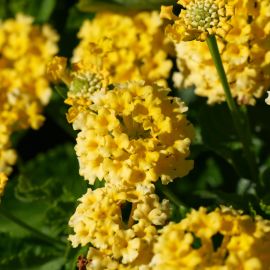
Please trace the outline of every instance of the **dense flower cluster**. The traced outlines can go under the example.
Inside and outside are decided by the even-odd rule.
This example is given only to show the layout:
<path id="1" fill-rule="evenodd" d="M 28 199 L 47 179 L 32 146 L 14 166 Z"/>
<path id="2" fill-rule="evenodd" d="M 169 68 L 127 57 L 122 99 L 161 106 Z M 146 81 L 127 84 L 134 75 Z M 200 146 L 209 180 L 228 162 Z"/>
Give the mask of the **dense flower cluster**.
<path id="1" fill-rule="evenodd" d="M 248 270 L 254 269 L 265 270 L 270 264 L 270 258 L 267 253 L 270 248 L 270 222 L 258 216 L 253 218 L 231 208 L 221 207 L 209 212 L 203 206 L 198 210 L 193 210 L 178 223 L 168 222 L 170 215 L 169 200 L 160 200 L 155 191 L 154 183 L 159 179 L 165 184 L 185 175 L 193 168 L 193 161 L 188 160 L 190 143 L 194 135 L 193 128 L 184 114 L 188 109 L 179 98 L 172 97 L 168 88 L 154 83 L 142 73 L 126 69 L 139 54 L 129 57 L 126 51 L 137 52 L 133 45 L 127 45 L 134 33 L 131 17 L 121 16 L 122 21 L 118 21 L 120 15 L 106 14 L 108 20 L 112 20 L 111 25 L 100 13 L 93 22 L 87 22 L 80 31 L 83 39 L 75 53 L 74 61 L 78 61 L 70 72 L 66 69 L 67 61 L 63 58 L 54 58 L 49 67 L 49 74 L 55 82 L 61 79 L 67 84 L 68 88 L 66 103 L 71 106 L 66 117 L 75 130 L 79 131 L 75 148 L 80 167 L 80 174 L 92 185 L 103 179 L 104 186 L 95 190 L 89 189 L 79 200 L 79 204 L 69 223 L 75 232 L 68 237 L 74 247 L 90 245 L 87 256 L 83 259 L 86 269 L 91 270 L 113 269 L 148 270 L 204 269 L 209 270 L 241 269 Z M 181 39 L 194 39 L 202 40 L 212 34 L 235 36 L 237 30 L 245 31 L 239 25 L 228 33 L 230 27 L 227 22 L 232 10 L 227 1 L 191 1 L 179 1 L 185 8 L 181 16 L 172 15 L 172 7 L 163 12 L 176 20 L 175 25 L 169 26 L 168 31 L 180 31 Z M 242 40 L 227 42 L 225 38 L 219 40 L 222 56 L 240 69 L 245 63 L 235 50 Z M 186 56 L 179 56 L 179 62 L 186 57 L 195 62 L 204 56 L 197 54 L 198 50 L 204 54 L 206 49 L 203 44 L 192 42 L 184 44 L 194 44 L 194 59 L 185 50 Z M 210 54 L 206 54 L 207 60 L 202 69 L 206 76 L 215 76 L 209 66 L 214 67 L 211 61 Z M 255 18 L 257 8 L 261 6 L 246 6 L 248 15 L 252 9 L 254 17 L 249 17 L 249 27 L 257 20 L 262 24 L 267 22 Z M 187 63 L 183 74 L 201 80 L 200 74 L 189 73 Z M 240 103 L 250 103 L 246 96 L 237 96 Z M 252 49 L 257 43 L 251 38 L 249 49 L 254 53 Z M 229 59 L 229 53 L 235 53 L 239 58 Z M 118 34 L 127 36 L 125 41 L 118 39 Z M 259 63 L 255 57 L 249 60 L 255 65 Z M 136 39 L 138 48 L 143 37 L 142 33 L 140 38 Z M 230 22 L 235 24 L 245 13 Z M 237 75 L 236 84 L 241 84 L 241 77 Z M 91 28 L 90 39 L 86 38 L 86 33 Z M 137 22 L 139 15 L 133 15 L 133 20 Z M 111 27 L 117 25 L 117 32 Z M 236 6 L 236 10 L 241 6 L 239 2 Z M 186 32 L 181 32 L 184 24 Z M 256 53 L 261 52 L 258 45 Z M 121 58 L 121 52 L 127 59 Z M 264 51 L 269 46 L 264 44 Z M 162 61 L 167 62 L 165 55 Z M 226 70 L 230 65 L 225 63 Z M 146 34 L 148 28 L 143 27 Z M 157 80 L 165 78 L 161 76 Z M 210 16 L 213 22 L 209 21 Z"/>
<path id="2" fill-rule="evenodd" d="M 270 258 L 269 254 L 270 244 L 270 222 L 258 216 L 254 219 L 247 215 L 243 215 L 239 212 L 228 208 L 223 207 L 219 208 L 212 212 L 208 213 L 206 209 L 202 207 L 198 211 L 193 210 L 179 224 L 171 223 L 164 227 L 154 246 L 154 255 L 151 264 L 153 270 L 180 269 L 205 269 L 209 270 L 218 269 L 242 269 L 246 270 L 257 269 L 268 269 L 270 264 Z"/>
<path id="3" fill-rule="evenodd" d="M 180 0 L 176 2 L 178 3 L 180 10 L 179 15 L 173 13 L 173 6 L 166 7 L 162 7 L 161 16 L 173 21 L 172 25 L 169 24 L 166 29 L 167 34 L 176 42 L 184 41 L 197 40 L 203 41 L 210 35 L 214 34 L 219 36 L 224 37 L 231 28 L 231 26 L 228 22 L 233 14 L 233 0 Z"/>
<path id="4" fill-rule="evenodd" d="M 87 269 L 122 269 L 145 270 L 163 270 L 192 269 L 220 270 L 227 269 L 260 270 L 269 269 L 270 259 L 268 253 L 270 246 L 270 222 L 258 216 L 253 218 L 238 211 L 223 206 L 207 213 L 207 209 L 202 207 L 198 210 L 193 210 L 182 220 L 178 223 L 169 223 L 159 230 L 152 226 L 149 218 L 145 225 L 144 214 L 137 219 L 130 213 L 134 220 L 140 220 L 139 223 L 131 223 L 131 226 L 125 227 L 121 215 L 121 202 L 127 200 L 132 201 L 133 207 L 138 202 L 141 195 L 148 197 L 147 193 L 136 196 L 127 193 L 123 190 L 116 194 L 110 190 L 112 201 L 118 200 L 118 206 L 110 205 L 106 197 L 101 195 L 105 190 L 89 191 L 82 199 L 82 203 L 71 220 L 71 224 L 76 223 L 77 234 L 80 240 L 93 237 L 92 241 L 96 242 L 98 247 L 90 247 L 87 257 Z M 97 226 L 97 222 L 103 223 L 102 230 Z M 160 209 L 153 215 L 158 217 L 161 213 Z M 97 208 L 97 203 L 104 206 Z M 153 212 L 158 208 L 153 207 Z M 161 224 L 165 223 L 162 218 Z M 143 226 L 139 225 L 142 220 Z M 75 236 L 71 236 L 72 241 Z"/>
<path id="5" fill-rule="evenodd" d="M 219 48 L 228 80 L 231 88 L 232 94 L 237 100 L 239 104 L 255 104 L 256 99 L 262 96 L 270 85 L 270 72 L 269 68 L 270 60 L 270 47 L 269 43 L 270 33 L 270 23 L 269 0 L 258 1 L 254 0 L 248 1 L 236 1 L 235 10 L 235 14 L 229 22 L 233 27 L 224 39 L 218 39 Z M 188 87 L 194 85 L 196 94 L 207 97 L 210 104 L 225 101 L 225 96 L 208 48 L 205 42 L 191 41 L 189 42 L 181 42 L 176 45 L 178 66 L 181 73 L 175 74 L 174 79 L 176 87 Z"/>
<path id="6" fill-rule="evenodd" d="M 36 129 L 42 124 L 44 117 L 41 115 L 42 107 L 48 103 L 51 91 L 48 80 L 45 76 L 45 67 L 46 63 L 57 51 L 57 43 L 58 37 L 54 31 L 47 25 L 40 27 L 32 24 L 33 18 L 20 14 L 14 19 L 9 19 L 0 23 L 0 118 L 0 171 L 9 174 L 11 171 L 11 165 L 15 164 L 16 156 L 14 150 L 10 149 L 10 136 L 14 131 L 30 127 Z"/>
<path id="7" fill-rule="evenodd" d="M 155 84 L 149 85 L 142 81 L 130 81 L 126 83 L 110 83 L 106 80 L 105 73 L 93 73 L 80 63 L 75 65 L 70 73 L 65 70 L 66 62 L 63 58 L 56 57 L 48 66 L 49 74 L 54 80 L 63 79 L 68 85 L 69 90 L 67 94 L 66 104 L 72 105 L 67 114 L 68 121 L 72 123 L 75 130 L 79 130 L 75 149 L 79 160 L 80 172 L 90 184 L 94 184 L 97 179 L 105 181 L 105 186 L 95 190 L 89 189 L 85 195 L 80 199 L 80 203 L 69 223 L 74 230 L 74 234 L 69 237 L 73 246 L 92 244 L 88 253 L 88 260 L 87 269 L 147 269 L 153 254 L 153 245 L 157 235 L 158 227 L 164 225 L 168 218 L 170 210 L 168 200 L 160 201 L 152 182 L 156 182 L 160 178 L 165 185 L 175 178 L 186 175 L 193 168 L 193 161 L 187 159 L 189 154 L 189 146 L 194 135 L 193 126 L 189 123 L 184 114 L 188 109 L 180 99 L 169 96 L 170 89 Z"/>
<path id="8" fill-rule="evenodd" d="M 158 197 L 154 192 L 153 186 L 137 186 L 137 189 L 131 188 L 121 188 L 119 189 L 107 186 L 94 190 L 89 189 L 87 193 L 80 199 L 80 203 L 75 213 L 70 220 L 70 226 L 74 227 L 75 235 L 70 236 L 73 246 L 80 244 L 84 245 L 91 243 L 93 247 L 89 251 L 95 253 L 97 248 L 99 256 L 102 256 L 102 260 L 107 257 L 112 258 L 124 264 L 132 263 L 134 265 L 147 265 L 152 257 L 152 250 L 153 242 L 157 233 L 156 226 L 164 225 L 169 213 L 169 208 L 168 201 L 164 200 L 160 203 Z M 122 211 L 126 211 L 125 207 L 130 204 L 130 215 L 125 217 Z M 95 256 L 91 255 L 92 259 L 91 263 L 95 269 L 93 260 Z"/>
<path id="9" fill-rule="evenodd" d="M 163 23 L 157 12 L 147 13 L 149 12 L 142 12 L 134 15 L 130 15 L 107 13 L 98 13 L 92 21 L 86 20 L 82 26 L 78 36 L 81 40 L 78 46 L 74 51 L 73 62 L 77 62 L 81 61 L 84 67 L 88 70 L 92 70 L 98 68 L 102 63 L 102 69 L 105 69 L 111 82 L 124 82 L 128 80 L 133 80 L 142 79 L 148 83 L 158 82 L 165 84 L 172 66 L 172 62 L 168 59 L 168 54 L 171 49 L 167 40 L 164 39 Z M 96 54 L 105 59 L 100 64 L 100 59 L 96 59 Z"/>
<path id="10" fill-rule="evenodd" d="M 189 146 L 193 137 L 193 127 L 187 120 L 183 113 L 188 109 L 179 99 L 168 96 L 168 89 L 155 85 L 146 85 L 142 82 L 131 82 L 114 85 L 114 89 L 108 90 L 102 88 L 92 94 L 88 106 L 78 112 L 78 108 L 73 107 L 69 113 L 69 119 L 72 119 L 74 129 L 80 130 L 77 139 L 76 151 L 80 166 L 80 174 L 92 184 L 94 183 L 96 178 L 103 179 L 108 183 L 115 185 L 135 185 L 140 182 L 145 184 L 156 181 L 161 177 L 162 183 L 167 183 L 178 177 L 186 175 L 193 168 L 193 161 L 187 159 L 189 152 Z M 88 94 L 92 91 L 90 86 Z"/>

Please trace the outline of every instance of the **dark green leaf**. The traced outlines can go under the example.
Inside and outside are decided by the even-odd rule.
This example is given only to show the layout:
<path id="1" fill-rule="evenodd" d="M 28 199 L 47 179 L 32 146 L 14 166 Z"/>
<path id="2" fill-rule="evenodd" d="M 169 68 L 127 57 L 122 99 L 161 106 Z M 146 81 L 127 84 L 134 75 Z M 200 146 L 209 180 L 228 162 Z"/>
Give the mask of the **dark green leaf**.
<path id="1" fill-rule="evenodd" d="M 69 144 L 61 145 L 45 153 L 40 154 L 34 159 L 21 166 L 20 171 L 20 176 L 18 179 L 18 185 L 16 188 L 17 197 L 21 200 L 30 201 L 34 201 L 40 199 L 53 200 L 63 195 L 66 197 L 70 196 L 70 199 L 76 200 L 83 192 L 85 190 L 86 184 L 78 174 L 79 168 L 73 145 Z"/>
<path id="2" fill-rule="evenodd" d="M 6 233 L 0 233 L 1 240 L 0 243 L 0 266 L 1 270 L 10 270 L 14 269 L 18 270 L 39 269 L 49 269 L 47 268 L 42 268 L 44 264 L 46 265 L 48 261 L 53 260 L 56 258 L 61 256 L 61 251 L 55 249 L 51 246 L 32 238 L 16 238 Z M 51 268 L 51 270 L 59 270 L 61 266 L 58 263 L 58 268 Z M 63 258 L 61 264 L 63 266 Z"/>
<path id="3" fill-rule="evenodd" d="M 200 175 L 198 180 L 200 184 L 199 187 L 202 186 L 206 187 L 209 186 L 213 188 L 215 188 L 219 186 L 223 183 L 223 177 L 216 161 L 212 158 L 208 158 L 206 161 L 205 168 Z M 205 182 L 206 186 L 204 184 Z"/>
<path id="4" fill-rule="evenodd" d="M 54 121 L 59 127 L 63 129 L 63 131 L 72 138 L 75 138 L 77 133 L 73 129 L 71 124 L 67 122 L 66 115 L 66 114 L 68 110 L 68 105 L 64 104 L 64 100 L 66 96 L 67 89 L 63 86 L 59 86 L 55 87 L 56 90 L 53 94 L 50 103 L 46 108 L 46 112 L 50 118 L 50 120 Z"/>
<path id="5" fill-rule="evenodd" d="M 100 11 L 109 10 L 119 12 L 128 11 L 128 10 L 132 11 L 137 10 L 151 10 L 160 9 L 161 5 L 170 5 L 175 4 L 175 1 L 171 0 L 133 0 L 125 1 L 127 0 L 80 0 L 78 6 L 79 9 L 83 11 L 90 12 L 96 12 Z"/>
<path id="6" fill-rule="evenodd" d="M 43 23 L 48 21 L 51 15 L 54 10 L 56 4 L 56 0 L 43 0 L 39 1 L 31 0 L 10 0 L 8 1 L 0 0 L 6 3 L 4 4 L 6 17 L 13 17 L 18 13 L 23 13 L 31 16 L 35 18 L 35 21 L 39 23 Z M 0 10 L 1 12 L 1 7 Z"/>
<path id="7" fill-rule="evenodd" d="M 262 199 L 261 201 L 260 199 L 260 206 L 261 210 L 265 213 L 264 214 L 268 215 L 269 218 L 270 216 L 270 194 L 265 195 Z"/>
<path id="8" fill-rule="evenodd" d="M 75 30 L 77 31 L 81 26 L 84 20 L 89 19 L 89 20 L 93 18 L 94 16 L 94 14 L 92 13 L 85 13 L 77 9 L 76 5 L 69 10 L 69 12 L 66 24 L 66 29 L 69 30 Z"/>
<path id="9" fill-rule="evenodd" d="M 39 3 L 39 10 L 36 19 L 38 22 L 43 23 L 49 20 L 50 17 L 54 9 L 56 4 L 56 0 L 44 0 Z"/>
<path id="10" fill-rule="evenodd" d="M 247 164 L 243 155 L 242 146 L 238 139 L 238 137 L 234 128 L 232 117 L 228 110 L 225 103 L 224 105 L 206 106 L 203 107 L 200 112 L 200 124 L 202 137 L 204 144 L 210 148 L 213 151 L 221 156 L 229 162 L 233 166 L 240 176 L 247 178 L 250 178 L 249 166 Z"/>

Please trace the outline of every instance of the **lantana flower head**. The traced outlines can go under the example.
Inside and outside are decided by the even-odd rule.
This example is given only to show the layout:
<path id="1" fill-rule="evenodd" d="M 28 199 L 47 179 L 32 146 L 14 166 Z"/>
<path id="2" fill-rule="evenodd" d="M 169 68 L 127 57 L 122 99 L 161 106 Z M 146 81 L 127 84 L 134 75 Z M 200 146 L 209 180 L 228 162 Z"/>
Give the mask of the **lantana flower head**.
<path id="1" fill-rule="evenodd" d="M 57 46 L 58 36 L 54 30 L 48 25 L 37 26 L 33 24 L 33 18 L 22 14 L 17 14 L 15 18 L 0 21 L 0 118 L 0 172 L 4 172 L 8 175 L 11 171 L 11 167 L 15 162 L 16 158 L 15 151 L 11 147 L 9 138 L 14 131 L 29 128 L 38 129 L 44 121 L 44 117 L 42 114 L 42 108 L 49 102 L 51 91 L 48 79 L 45 74 L 46 63 L 58 50 Z"/>
<path id="2" fill-rule="evenodd" d="M 92 184 L 94 183 L 96 178 L 103 179 L 107 182 L 116 185 L 133 185 L 139 183 L 148 183 L 157 181 L 160 176 L 163 183 L 167 183 L 178 177 L 186 175 L 193 168 L 193 161 L 188 160 L 189 146 L 194 135 L 193 128 L 184 115 L 187 108 L 180 99 L 168 96 L 170 89 L 155 85 L 145 85 L 143 81 L 108 85 L 94 92 L 89 88 L 91 93 L 87 103 L 83 102 L 79 105 L 75 97 L 67 100 L 72 106 L 68 114 L 68 118 L 73 124 L 74 128 L 80 130 L 77 139 L 76 151 L 80 166 L 80 174 Z M 81 95 L 85 96 L 85 89 Z"/>
<path id="3" fill-rule="evenodd" d="M 111 83 L 115 83 L 124 82 L 128 80 L 144 80 L 148 83 L 159 81 L 162 84 L 166 84 L 166 80 L 172 67 L 172 62 L 167 58 L 173 47 L 169 45 L 169 41 L 165 38 L 163 23 L 157 12 L 142 12 L 135 14 L 121 14 L 104 12 L 106 13 L 97 13 L 93 20 L 86 20 L 83 24 L 78 35 L 80 41 L 79 45 L 75 49 L 72 61 L 74 63 L 80 62 L 85 69 L 93 72 L 93 68 L 100 67 L 100 59 L 103 58 L 102 65 L 103 70 L 107 70 L 107 75 Z"/>
<path id="4" fill-rule="evenodd" d="M 262 270 L 268 268 L 270 263 L 268 251 L 270 247 L 270 224 L 269 220 L 265 220 L 256 215 L 255 219 L 238 211 L 225 207 L 218 208 L 211 212 L 207 212 L 206 208 L 201 207 L 199 210 L 193 210 L 188 214 L 186 218 L 177 223 L 171 223 L 163 227 L 162 232 L 154 246 L 154 255 L 151 264 L 153 270 L 170 269 L 196 269 L 200 268 L 205 269 L 257 269 Z"/>
<path id="5" fill-rule="evenodd" d="M 94 190 L 89 189 L 85 195 L 80 200 L 81 202 L 70 220 L 69 225 L 74 228 L 75 234 L 70 236 L 73 246 L 84 245 L 91 243 L 94 248 L 97 248 L 104 257 L 109 256 L 115 260 L 125 264 L 129 263 L 140 264 L 143 262 L 149 262 L 152 256 L 152 247 L 157 231 L 156 226 L 164 224 L 168 218 L 169 212 L 169 205 L 167 199 L 160 202 L 158 196 L 152 192 L 154 191 L 152 186 L 147 187 L 127 188 L 123 188 L 117 189 L 111 186 L 107 186 Z M 128 217 L 124 218 L 122 211 L 127 204 L 131 204 L 131 210 Z M 148 258 L 145 257 L 148 252 L 149 254 Z M 92 259 L 94 259 L 94 253 Z"/>
<path id="6" fill-rule="evenodd" d="M 232 94 L 240 105 L 255 105 L 256 99 L 263 96 L 269 88 L 270 74 L 269 68 L 270 60 L 270 47 L 269 43 L 270 33 L 270 23 L 269 0 L 254 1 L 242 1 L 235 1 L 235 14 L 230 21 L 232 28 L 224 38 L 217 38 L 219 49 Z M 206 43 L 194 40 L 189 42 L 181 42 L 176 44 L 177 58 L 177 62 L 180 72 L 175 74 L 173 78 L 176 87 L 185 88 L 195 86 L 195 93 L 200 96 L 207 97 L 209 104 L 218 103 L 225 101 L 225 95 L 209 50 Z"/>
<path id="7" fill-rule="evenodd" d="M 179 0 L 177 3 L 180 9 L 179 14 L 173 14 L 174 9 L 173 6 L 166 7 L 162 7 L 161 16 L 165 18 L 173 20 L 173 25 L 168 25 L 166 29 L 167 34 L 176 42 L 185 41 L 196 40 L 203 41 L 210 35 L 214 34 L 223 37 L 226 35 L 231 28 L 229 21 L 233 13 L 233 9 L 232 0 Z"/>

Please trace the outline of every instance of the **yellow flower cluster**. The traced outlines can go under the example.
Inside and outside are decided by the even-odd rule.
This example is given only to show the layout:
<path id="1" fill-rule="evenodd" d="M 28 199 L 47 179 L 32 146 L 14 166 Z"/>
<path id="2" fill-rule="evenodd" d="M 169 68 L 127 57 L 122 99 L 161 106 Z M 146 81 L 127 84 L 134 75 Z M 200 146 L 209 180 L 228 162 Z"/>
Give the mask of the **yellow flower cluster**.
<path id="1" fill-rule="evenodd" d="M 154 245 L 154 255 L 150 264 L 153 270 L 164 270 L 191 269 L 220 270 L 238 269 L 249 270 L 264 270 L 269 269 L 270 261 L 269 251 L 270 249 L 270 221 L 264 220 L 258 216 L 254 219 L 247 215 L 243 215 L 239 212 L 222 206 L 209 214 L 205 208 L 201 208 L 197 211 L 193 210 L 179 224 L 171 223 L 163 228 L 161 234 Z"/>
<path id="2" fill-rule="evenodd" d="M 80 203 L 70 220 L 69 224 L 75 231 L 69 238 L 73 246 L 92 244 L 88 253 L 88 260 L 87 269 L 148 269 L 148 265 L 152 257 L 153 244 L 158 233 L 158 226 L 164 225 L 170 212 L 168 200 L 164 200 L 160 202 L 153 184 L 160 178 L 165 185 L 175 178 L 185 176 L 193 167 L 193 161 L 188 159 L 190 142 L 194 135 L 193 126 L 189 123 L 184 114 L 188 109 L 179 98 L 169 96 L 170 89 L 154 84 L 148 84 L 143 81 L 134 81 L 115 83 L 111 83 L 110 75 L 97 65 L 87 69 L 83 62 L 75 64 L 71 72 L 67 72 L 65 59 L 58 57 L 53 59 L 48 66 L 50 77 L 56 81 L 60 79 L 67 83 L 69 89 L 66 101 L 70 106 L 67 116 L 68 121 L 72 123 L 74 129 L 79 131 L 75 148 L 79 160 L 80 172 L 90 184 L 94 184 L 96 179 L 105 180 L 105 187 L 94 190 L 89 189 L 85 195 L 80 199 Z M 101 66 L 106 62 L 102 55 L 97 52 L 95 56 Z"/>
<path id="3" fill-rule="evenodd" d="M 42 124 L 44 118 L 41 114 L 42 107 L 48 103 L 51 91 L 49 86 L 49 82 L 45 76 L 45 64 L 57 51 L 57 43 L 58 37 L 54 31 L 47 25 L 40 27 L 32 24 L 33 18 L 18 13 L 15 19 L 10 19 L 0 22 L 0 117 L 0 171 L 9 174 L 11 171 L 11 165 L 15 164 L 16 156 L 15 151 L 10 148 L 10 136 L 14 131 L 30 127 L 36 129 Z"/>
<path id="4" fill-rule="evenodd" d="M 74 64 L 71 72 L 66 71 L 66 60 L 60 57 L 54 58 L 48 66 L 49 75 L 54 81 L 63 80 L 69 88 L 65 102 L 71 106 L 67 115 L 68 121 L 73 124 L 73 128 L 79 131 L 75 148 L 80 167 L 80 174 L 93 185 L 97 179 L 104 180 L 105 186 L 95 190 L 89 189 L 83 197 L 69 223 L 75 232 L 69 238 L 74 247 L 91 244 L 87 258 L 87 269 L 126 269 L 147 270 L 153 255 L 153 246 L 158 233 L 158 226 L 164 226 L 170 213 L 169 202 L 165 200 L 160 201 L 153 184 L 160 178 L 165 185 L 175 178 L 185 176 L 193 167 L 193 160 L 188 160 L 190 143 L 194 135 L 193 126 L 189 123 L 184 114 L 188 109 L 180 99 L 169 95 L 170 89 L 151 82 L 164 83 L 171 67 L 171 62 L 167 60 L 167 52 L 159 48 L 166 44 L 162 35 L 162 24 L 156 12 L 152 13 L 141 13 L 131 16 L 111 14 L 100 14 L 91 22 L 87 21 L 82 28 L 80 34 L 83 39 L 76 51 L 73 61 L 82 60 Z"/>
<path id="5" fill-rule="evenodd" d="M 142 12 L 134 15 L 130 15 L 107 13 L 98 13 L 92 21 L 86 20 L 82 26 L 78 36 L 81 40 L 78 46 L 74 51 L 73 62 L 81 62 L 85 69 L 93 71 L 93 69 L 100 68 L 106 70 L 108 78 L 112 83 L 124 82 L 128 80 L 135 80 L 142 79 L 148 83 L 157 82 L 165 84 L 172 66 L 172 62 L 168 58 L 168 54 L 172 48 L 170 48 L 168 40 L 164 39 L 163 23 L 157 12 Z M 103 58 L 102 64 L 96 55 Z"/>
<path id="6" fill-rule="evenodd" d="M 193 167 L 193 161 L 187 159 L 189 152 L 189 146 L 193 137 L 193 128 L 183 114 L 187 109 L 180 99 L 168 96 L 169 90 L 156 85 L 146 85 L 142 82 L 131 82 L 116 85 L 110 90 L 102 88 L 91 95 L 90 103 L 79 112 L 78 106 L 73 106 L 69 112 L 68 119 L 72 119 L 74 129 L 80 129 L 77 139 L 76 151 L 80 166 L 80 174 L 92 184 L 94 183 L 96 178 L 103 179 L 108 183 L 115 185 L 135 185 L 140 182 L 146 184 L 157 181 L 159 177 L 166 184 L 175 178 L 185 176 Z M 92 86 L 87 86 L 88 93 L 91 93 Z M 83 84 L 81 80 L 80 89 L 84 89 Z"/>
<path id="7" fill-rule="evenodd" d="M 70 220 L 70 226 L 74 228 L 75 235 L 70 236 L 73 246 L 84 245 L 91 243 L 93 247 L 89 249 L 91 260 L 89 266 L 92 265 L 93 269 L 105 269 L 96 267 L 95 256 L 100 257 L 100 261 L 105 258 L 113 258 L 114 264 L 118 261 L 123 264 L 142 265 L 147 265 L 152 257 L 152 250 L 153 242 L 157 233 L 156 226 L 164 225 L 169 213 L 169 205 L 167 200 L 163 200 L 160 204 L 158 197 L 154 192 L 153 186 L 137 186 L 137 189 L 131 188 L 114 188 L 106 186 L 95 190 L 89 189 L 87 193 L 80 199 L 80 203 L 75 213 Z M 126 218 L 123 212 L 127 206 L 130 206 L 130 214 Z"/>
<path id="8" fill-rule="evenodd" d="M 269 41 L 270 35 L 270 23 L 269 0 L 264 0 L 258 1 L 254 0 L 246 1 L 243 0 L 239 1 L 235 1 L 235 14 L 229 22 L 233 27 L 224 39 L 218 39 L 218 43 L 223 63 L 231 89 L 233 97 L 237 98 L 238 104 L 246 104 L 255 105 L 256 98 L 260 98 L 270 86 L 270 71 L 269 67 L 270 61 L 270 45 Z M 181 73 L 174 74 L 174 82 L 177 87 L 188 87 L 194 85 L 196 94 L 207 97 L 209 104 L 215 103 L 219 103 L 225 100 L 225 95 L 209 51 L 206 42 L 191 41 L 189 42 L 181 42 L 176 45 L 178 66 Z"/>
<path id="9" fill-rule="evenodd" d="M 154 192 L 154 187 L 152 183 L 161 178 L 163 183 L 167 183 L 180 176 L 186 175 L 193 166 L 193 161 L 187 159 L 189 152 L 189 147 L 194 129 L 183 114 L 187 109 L 179 99 L 168 96 L 169 89 L 156 85 L 147 85 L 142 81 L 114 84 L 107 84 L 101 75 L 89 73 L 82 70 L 77 70 L 70 74 L 70 81 L 67 102 L 71 107 L 67 116 L 75 130 L 80 130 L 75 148 L 80 166 L 80 172 L 92 185 L 97 178 L 105 180 L 105 187 L 94 190 L 89 189 L 87 193 L 82 197 L 75 213 L 71 218 L 69 224 L 74 230 L 75 234 L 70 236 L 73 246 L 84 245 L 91 243 L 92 247 L 89 249 L 87 269 L 148 269 L 148 265 L 152 257 L 153 244 L 157 235 L 157 227 L 165 224 L 169 214 L 169 205 L 167 199 L 160 202 L 158 197 Z M 59 69 L 55 66 L 55 73 Z"/>
<path id="10" fill-rule="evenodd" d="M 66 68 L 67 61 L 62 58 L 56 58 L 49 64 L 49 74 L 54 81 L 62 79 L 69 87 L 66 102 L 71 106 L 66 117 L 74 129 L 79 131 L 75 148 L 80 167 L 80 173 L 90 184 L 94 184 L 97 179 L 104 180 L 105 186 L 94 190 L 90 189 L 83 196 L 69 223 L 75 232 L 68 237 L 74 247 L 90 245 L 85 263 L 88 270 L 117 269 L 142 270 L 172 270 L 185 269 L 228 270 L 232 269 L 255 270 L 268 269 L 270 264 L 270 222 L 258 216 L 253 218 L 233 209 L 221 207 L 209 212 L 203 206 L 198 210 L 193 210 L 179 223 L 167 223 L 170 214 L 169 201 L 160 199 L 155 193 L 154 183 L 159 179 L 165 184 L 185 175 L 193 168 L 193 161 L 188 160 L 190 143 L 194 135 L 193 128 L 184 115 L 187 108 L 179 98 L 171 97 L 169 88 L 164 87 L 164 81 L 171 66 L 167 59 L 167 52 L 160 49 L 166 43 L 160 35 L 161 22 L 154 13 L 142 13 L 130 16 L 103 13 L 97 15 L 94 20 L 85 22 L 80 33 L 81 43 L 75 51 L 73 70 L 69 73 Z M 268 43 L 269 22 L 265 19 L 269 14 L 265 0 L 256 5 L 246 1 L 235 1 L 217 0 L 179 0 L 185 9 L 176 17 L 172 7 L 162 10 L 164 14 L 175 20 L 175 24 L 167 28 L 172 37 L 180 40 L 204 40 L 210 35 L 215 34 L 220 36 L 219 43 L 231 86 L 241 90 L 233 95 L 237 96 L 240 103 L 252 103 L 255 95 L 248 87 L 256 87 L 250 81 L 257 80 L 252 72 L 254 68 L 263 78 L 259 83 L 265 83 L 269 74 L 267 53 Z M 194 41 L 185 46 L 181 43 L 177 45 L 179 50 L 178 63 L 185 76 L 180 83 L 194 84 L 194 80 L 201 84 L 205 91 L 218 81 L 210 55 L 205 44 Z M 216 97 L 209 97 L 210 104 L 224 99 L 223 91 L 216 87 Z M 230 21 L 236 27 L 228 33 L 231 27 L 228 23 L 234 4 L 240 15 Z M 266 34 L 255 40 L 251 30 Z M 196 73 L 192 63 L 197 69 L 202 60 L 202 73 Z M 199 81 L 203 78 L 201 74 L 210 80 Z M 162 82 L 163 86 L 152 82 Z M 264 90 L 256 88 L 260 93 Z M 160 56 L 154 57 L 160 51 Z M 264 16 L 260 16 L 263 9 Z"/>
<path id="11" fill-rule="evenodd" d="M 168 6 L 170 7 L 163 6 L 161 12 L 161 17 L 163 17 L 171 20 L 174 22 L 172 25 L 168 25 L 166 29 L 167 33 L 175 42 L 196 40 L 203 41 L 210 35 L 216 34 L 224 38 L 228 32 L 231 28 L 231 26 L 228 22 L 233 14 L 233 0 L 180 0 L 176 2 L 181 10 L 179 14 L 173 14 L 173 6 Z"/>
<path id="12" fill-rule="evenodd" d="M 5 174 L 0 172 L 0 197 L 1 197 L 3 193 L 8 179 L 6 175 Z"/>

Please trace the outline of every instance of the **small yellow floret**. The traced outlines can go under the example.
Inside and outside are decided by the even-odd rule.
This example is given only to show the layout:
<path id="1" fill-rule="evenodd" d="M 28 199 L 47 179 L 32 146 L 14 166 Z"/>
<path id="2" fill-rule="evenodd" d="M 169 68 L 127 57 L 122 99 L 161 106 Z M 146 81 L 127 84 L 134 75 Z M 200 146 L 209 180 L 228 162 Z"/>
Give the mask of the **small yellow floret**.
<path id="1" fill-rule="evenodd" d="M 60 81 L 65 81 L 67 74 L 67 59 L 64 57 L 55 56 L 51 61 L 49 61 L 46 68 L 47 68 L 47 74 L 49 77 L 51 81 L 56 83 Z"/>
<path id="2" fill-rule="evenodd" d="M 173 25 L 168 25 L 166 29 L 167 34 L 176 42 L 196 40 L 203 41 L 210 35 L 215 34 L 224 38 L 231 28 L 229 21 L 233 13 L 232 0 L 193 0 L 189 1 L 179 0 L 177 3 L 183 6 L 178 16 L 173 13 L 173 8 L 163 7 L 160 15 L 164 18 L 168 18 L 174 21 Z"/>

